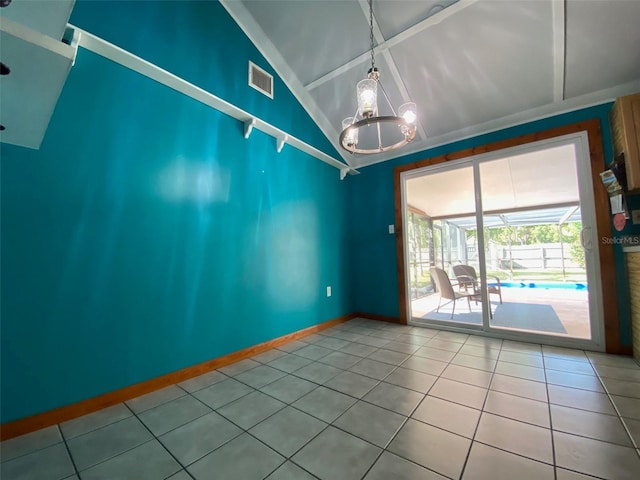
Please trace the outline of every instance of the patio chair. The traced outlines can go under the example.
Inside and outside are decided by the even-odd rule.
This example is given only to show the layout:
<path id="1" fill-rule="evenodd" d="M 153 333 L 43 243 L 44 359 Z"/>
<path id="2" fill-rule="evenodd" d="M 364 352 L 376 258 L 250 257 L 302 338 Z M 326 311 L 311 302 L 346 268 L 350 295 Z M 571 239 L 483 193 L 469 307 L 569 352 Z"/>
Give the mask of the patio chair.
<path id="1" fill-rule="evenodd" d="M 438 312 L 443 299 L 453 300 L 453 307 L 451 315 L 452 320 L 455 312 L 456 301 L 462 298 L 466 298 L 468 303 L 469 311 L 471 313 L 470 299 L 477 299 L 477 293 L 473 292 L 470 293 L 466 292 L 464 293 L 455 291 L 447 274 L 444 270 L 433 266 L 430 270 L 431 277 L 434 281 L 438 292 L 440 296 L 438 306 L 435 312 Z"/>
<path id="2" fill-rule="evenodd" d="M 478 296 L 480 295 L 479 284 L 476 273 L 475 268 L 469 265 L 453 265 L 453 272 L 456 277 L 460 290 L 468 292 L 470 288 L 474 294 Z M 497 294 L 499 297 L 500 304 L 502 304 L 501 286 L 499 277 L 495 276 L 494 275 L 497 285 L 489 285 L 487 289 L 488 294 Z"/>

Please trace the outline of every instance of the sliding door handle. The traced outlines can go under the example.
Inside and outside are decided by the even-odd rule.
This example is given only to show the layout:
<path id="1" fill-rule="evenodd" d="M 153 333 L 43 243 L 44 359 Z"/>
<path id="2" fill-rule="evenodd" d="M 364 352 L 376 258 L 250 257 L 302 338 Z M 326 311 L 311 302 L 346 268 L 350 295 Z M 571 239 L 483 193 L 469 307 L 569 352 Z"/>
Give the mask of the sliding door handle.
<path id="1" fill-rule="evenodd" d="M 588 252 L 591 252 L 593 247 L 592 240 L 592 227 L 584 227 L 580 232 L 580 242 L 583 249 Z"/>

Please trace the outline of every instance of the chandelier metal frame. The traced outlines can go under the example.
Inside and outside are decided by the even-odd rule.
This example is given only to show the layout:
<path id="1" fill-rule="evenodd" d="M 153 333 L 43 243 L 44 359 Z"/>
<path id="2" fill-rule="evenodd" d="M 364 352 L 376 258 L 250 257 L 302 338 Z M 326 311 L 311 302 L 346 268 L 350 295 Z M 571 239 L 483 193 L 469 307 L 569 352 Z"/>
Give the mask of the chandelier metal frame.
<path id="1" fill-rule="evenodd" d="M 376 87 L 365 93 L 367 100 L 376 99 L 371 108 L 363 109 L 361 105 L 361 84 L 368 80 L 363 80 L 357 85 L 358 105 L 355 116 L 346 118 L 343 122 L 343 129 L 339 137 L 340 147 L 353 154 L 378 154 L 401 148 L 414 140 L 416 133 L 416 107 L 414 103 L 410 102 L 403 104 L 399 109 L 400 116 L 398 115 L 380 81 L 380 74 L 375 65 L 373 23 L 373 0 L 368 0 L 369 10 L 370 43 L 371 65 L 366 78 L 375 82 Z M 358 147 L 359 130 L 364 127 L 376 126 L 378 145 L 370 148 Z M 395 143 L 383 146 L 381 128 L 381 124 L 396 124 L 399 130 L 401 139 Z M 377 99 L 377 87 L 378 85 L 393 115 L 383 116 L 378 116 Z M 361 118 L 357 119 L 359 113 Z"/>

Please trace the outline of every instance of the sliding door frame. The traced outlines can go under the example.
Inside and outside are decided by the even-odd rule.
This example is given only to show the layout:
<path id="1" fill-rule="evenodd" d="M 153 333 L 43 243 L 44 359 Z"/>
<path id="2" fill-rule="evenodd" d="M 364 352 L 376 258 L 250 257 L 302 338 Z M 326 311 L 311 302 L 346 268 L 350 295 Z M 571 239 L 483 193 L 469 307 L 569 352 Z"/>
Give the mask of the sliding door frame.
<path id="1" fill-rule="evenodd" d="M 620 339 L 616 281 L 613 246 L 599 240 L 603 237 L 611 237 L 612 233 L 610 220 L 608 195 L 600 180 L 599 174 L 605 167 L 600 121 L 595 119 L 525 135 L 426 159 L 399 166 L 394 169 L 394 186 L 396 241 L 396 252 L 398 268 L 398 282 L 401 323 L 408 324 L 407 284 L 405 268 L 405 251 L 402 192 L 403 186 L 401 173 L 456 160 L 468 159 L 485 154 L 586 131 L 588 143 L 595 211 L 595 226 L 600 268 L 600 281 L 602 300 L 602 309 L 604 325 L 604 342 L 607 353 L 626 353 L 620 345 Z M 481 332 L 488 335 L 492 332 Z"/>

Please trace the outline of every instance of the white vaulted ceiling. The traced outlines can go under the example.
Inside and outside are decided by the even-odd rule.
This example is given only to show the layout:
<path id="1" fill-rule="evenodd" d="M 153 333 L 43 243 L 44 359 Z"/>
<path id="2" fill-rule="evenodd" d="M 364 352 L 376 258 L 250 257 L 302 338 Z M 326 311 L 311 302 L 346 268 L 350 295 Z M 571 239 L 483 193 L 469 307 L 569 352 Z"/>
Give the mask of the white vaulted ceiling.
<path id="1" fill-rule="evenodd" d="M 418 103 L 420 123 L 416 141 L 400 150 L 379 155 L 355 156 L 344 152 L 343 159 L 353 167 L 360 167 L 482 133 L 608 101 L 640 90 L 640 0 L 374 0 L 376 63 L 382 74 L 381 81 L 395 107 L 408 100 Z M 337 149 L 341 120 L 355 112 L 355 83 L 365 77 L 370 64 L 369 45 L 368 5 L 366 0 L 221 0 L 225 7 L 278 73 Z"/>

